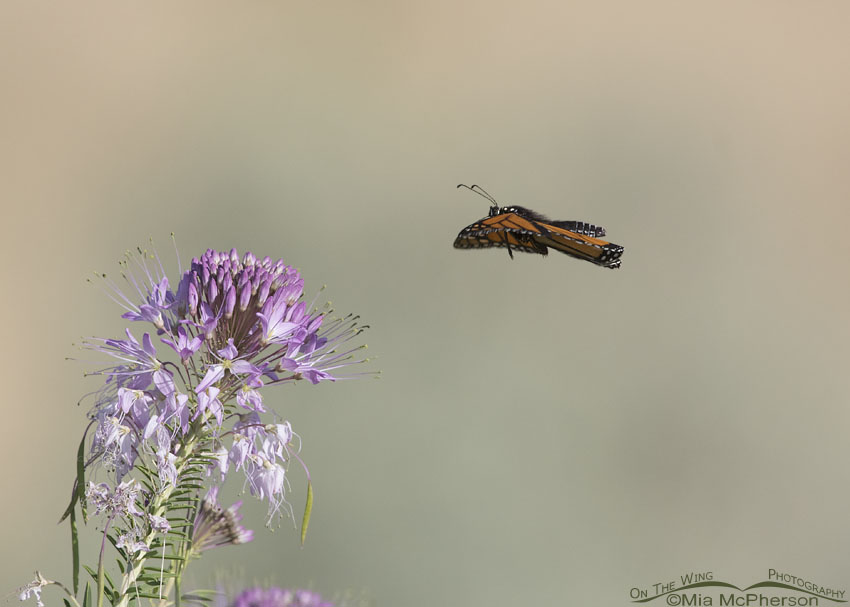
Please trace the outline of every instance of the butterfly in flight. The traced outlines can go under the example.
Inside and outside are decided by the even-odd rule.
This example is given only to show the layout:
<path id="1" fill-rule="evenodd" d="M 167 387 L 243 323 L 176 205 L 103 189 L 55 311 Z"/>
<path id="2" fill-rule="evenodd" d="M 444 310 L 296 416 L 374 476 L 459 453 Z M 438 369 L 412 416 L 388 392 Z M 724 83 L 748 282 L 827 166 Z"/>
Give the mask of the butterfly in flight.
<path id="1" fill-rule="evenodd" d="M 546 256 L 549 248 L 603 267 L 619 268 L 624 247 L 599 239 L 606 234 L 604 228 L 580 221 L 554 221 L 521 206 L 510 206 L 500 207 L 494 198 L 479 186 L 460 184 L 457 188 L 464 187 L 486 198 L 491 204 L 489 215 L 461 230 L 454 242 L 454 248 L 464 249 L 506 247 L 512 259 L 514 250 L 540 254 Z"/>

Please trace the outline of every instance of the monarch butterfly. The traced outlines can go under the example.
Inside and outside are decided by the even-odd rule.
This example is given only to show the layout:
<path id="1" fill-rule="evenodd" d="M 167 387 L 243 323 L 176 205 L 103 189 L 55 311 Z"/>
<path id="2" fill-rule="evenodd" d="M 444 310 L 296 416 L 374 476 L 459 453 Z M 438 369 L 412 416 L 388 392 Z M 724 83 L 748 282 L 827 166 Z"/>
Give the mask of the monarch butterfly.
<path id="1" fill-rule="evenodd" d="M 454 247 L 460 249 L 506 247 L 511 258 L 514 250 L 547 255 L 550 248 L 597 265 L 613 269 L 620 266 L 623 247 L 598 238 L 605 235 L 605 228 L 580 221 L 554 221 L 521 206 L 500 207 L 492 196 L 479 186 L 459 184 L 457 188 L 464 187 L 486 198 L 491 204 L 489 215 L 461 230 L 454 242 Z"/>

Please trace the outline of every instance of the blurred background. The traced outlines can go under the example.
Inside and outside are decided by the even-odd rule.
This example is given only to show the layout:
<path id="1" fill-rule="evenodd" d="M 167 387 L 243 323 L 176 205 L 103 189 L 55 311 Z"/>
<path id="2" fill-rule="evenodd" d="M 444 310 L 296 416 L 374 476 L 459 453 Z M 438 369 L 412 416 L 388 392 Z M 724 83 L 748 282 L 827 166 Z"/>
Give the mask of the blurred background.
<path id="1" fill-rule="evenodd" d="M 315 505 L 306 547 L 288 521 L 273 533 L 262 530 L 265 508 L 246 496 L 247 523 L 258 531 L 254 543 L 220 551 L 193 566 L 187 585 L 211 586 L 221 571 L 243 585 L 257 581 L 305 587 L 379 606 L 627 604 L 630 591 L 698 570 L 743 587 L 765 579 L 770 567 L 850 591 L 850 449 L 848 434 L 850 148 L 849 7 L 845 2 L 498 2 L 475 0 L 417 2 L 65 3 L 11 0 L 0 6 L 2 226 L 4 346 L 2 350 L 2 526 L 0 587 L 5 596 L 40 570 L 53 579 L 70 582 L 69 532 L 55 523 L 67 503 L 88 402 L 76 402 L 99 383 L 86 378 L 76 345 L 82 336 L 121 336 L 125 324 L 116 305 L 86 280 L 95 271 L 115 274 L 124 250 L 153 241 L 176 277 L 172 230 L 184 263 L 210 246 L 282 258 L 302 271 L 308 295 L 322 287 L 338 311 L 361 313 L 380 379 L 293 386 L 265 396 L 299 431 L 315 486 Z M 610 271 L 554 253 L 548 257 L 452 249 L 457 231 L 488 213 L 487 202 L 455 185 L 479 183 L 503 203 L 520 203 L 557 219 L 579 219 L 607 226 L 609 239 L 626 247 L 621 270 Z M 292 503 L 300 510 L 305 496 L 303 478 L 293 471 Z"/>

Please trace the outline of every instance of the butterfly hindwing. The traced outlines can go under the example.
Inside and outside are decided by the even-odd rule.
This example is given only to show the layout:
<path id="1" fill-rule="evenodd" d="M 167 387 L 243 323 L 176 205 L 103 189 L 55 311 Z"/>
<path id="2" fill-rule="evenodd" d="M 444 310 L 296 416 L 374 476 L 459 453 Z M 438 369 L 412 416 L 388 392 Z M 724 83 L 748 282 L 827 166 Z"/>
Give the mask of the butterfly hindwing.
<path id="1" fill-rule="evenodd" d="M 454 247 L 464 249 L 498 247 L 507 248 L 511 257 L 513 257 L 512 250 L 516 250 L 544 255 L 548 253 L 546 246 L 539 244 L 534 238 L 533 233 L 523 229 L 513 221 L 508 221 L 508 228 L 501 227 L 497 221 L 498 217 L 489 217 L 474 223 L 460 231 L 454 243 Z"/>
<path id="2" fill-rule="evenodd" d="M 598 226 L 580 221 L 551 221 L 548 225 L 561 228 L 571 232 L 596 238 L 602 237 L 606 235 L 606 231 L 604 227 Z"/>

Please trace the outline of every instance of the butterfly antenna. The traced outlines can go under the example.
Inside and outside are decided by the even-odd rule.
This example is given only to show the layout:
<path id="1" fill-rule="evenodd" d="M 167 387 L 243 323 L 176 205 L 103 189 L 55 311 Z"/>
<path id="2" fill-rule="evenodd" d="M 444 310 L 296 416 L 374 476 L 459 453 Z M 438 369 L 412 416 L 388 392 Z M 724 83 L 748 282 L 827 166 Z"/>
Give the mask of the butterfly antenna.
<path id="1" fill-rule="evenodd" d="M 459 184 L 456 188 L 464 187 L 472 191 L 488 200 L 492 206 L 497 207 L 499 206 L 495 198 L 491 195 L 485 190 L 476 184 L 469 186 L 465 184 Z"/>

